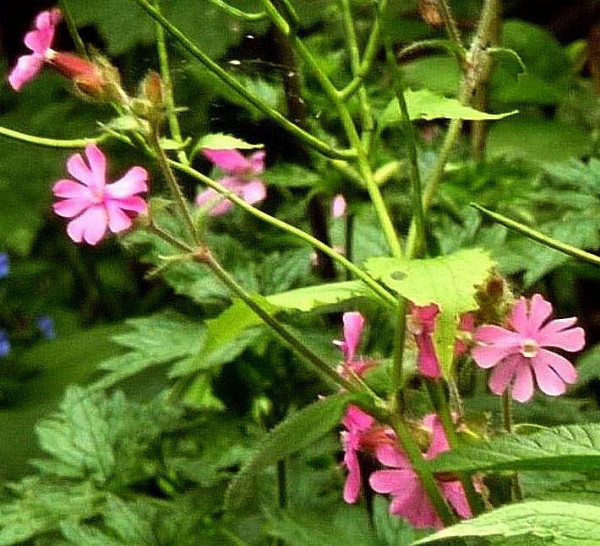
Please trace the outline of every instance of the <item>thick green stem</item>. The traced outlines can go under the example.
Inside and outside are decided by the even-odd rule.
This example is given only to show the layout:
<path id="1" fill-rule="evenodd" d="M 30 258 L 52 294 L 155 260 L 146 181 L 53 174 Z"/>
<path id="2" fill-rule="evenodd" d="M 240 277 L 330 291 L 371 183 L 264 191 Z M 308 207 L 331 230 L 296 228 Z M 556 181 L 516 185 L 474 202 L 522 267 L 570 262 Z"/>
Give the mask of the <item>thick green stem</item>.
<path id="1" fill-rule="evenodd" d="M 296 125 L 279 112 L 269 106 L 251 92 L 242 84 L 222 68 L 193 43 L 177 28 L 171 23 L 146 0 L 133 0 L 167 31 L 179 44 L 201 63 L 214 75 L 249 103 L 292 134 L 327 157 L 343 159 L 350 159 L 356 157 L 356 152 L 352 150 L 337 150 Z"/>
<path id="2" fill-rule="evenodd" d="M 162 81 L 164 95 L 163 99 L 169 126 L 171 137 L 174 141 L 181 145 L 183 140 L 176 111 L 168 52 L 166 42 L 164 29 L 156 20 L 154 24 L 160 73 Z M 185 150 L 179 148 L 177 155 L 179 161 L 185 164 L 190 164 Z M 155 9 L 160 13 L 160 0 L 153 0 Z"/>
<path id="3" fill-rule="evenodd" d="M 178 211 L 186 227 L 192 240 L 195 244 L 199 244 L 200 240 L 200 236 L 196 225 L 192 217 L 187 201 L 171 168 L 169 160 L 160 144 L 158 134 L 155 129 L 151 129 L 150 143 L 155 154 L 159 167 L 165 178 L 169 187 L 171 193 L 175 201 Z"/>
<path id="4" fill-rule="evenodd" d="M 251 22 L 261 21 L 267 19 L 267 14 L 263 12 L 253 13 L 248 13 L 241 10 L 232 6 L 221 0 L 208 0 L 212 3 L 225 11 L 229 14 L 240 19 Z"/>
<path id="5" fill-rule="evenodd" d="M 406 340 L 406 326 L 407 304 L 406 298 L 400 296 L 398 302 L 398 306 L 396 314 L 396 326 L 395 330 L 392 375 L 392 391 L 393 411 L 399 415 L 403 413 L 403 395 L 404 373 L 404 352 Z"/>
<path id="6" fill-rule="evenodd" d="M 507 389 L 502 396 L 502 421 L 504 430 L 507 434 L 511 434 L 513 430 L 512 402 L 510 393 Z M 518 473 L 514 472 L 511 476 L 511 495 L 513 500 L 518 501 L 523 501 L 523 494 Z"/>
<path id="7" fill-rule="evenodd" d="M 333 368 L 285 328 L 282 323 L 265 309 L 241 287 L 229 273 L 225 271 L 206 247 L 201 247 L 195 254 L 196 261 L 205 265 L 218 277 L 234 296 L 243 301 L 281 340 L 306 361 L 322 376 L 330 382 L 351 392 L 362 392 L 362 389 L 344 378 Z"/>
<path id="8" fill-rule="evenodd" d="M 451 11 L 448 0 L 438 0 L 438 4 L 441 16 L 445 26 L 448 35 L 451 41 L 458 47 L 462 48 L 462 39 L 460 35 L 460 32 Z"/>

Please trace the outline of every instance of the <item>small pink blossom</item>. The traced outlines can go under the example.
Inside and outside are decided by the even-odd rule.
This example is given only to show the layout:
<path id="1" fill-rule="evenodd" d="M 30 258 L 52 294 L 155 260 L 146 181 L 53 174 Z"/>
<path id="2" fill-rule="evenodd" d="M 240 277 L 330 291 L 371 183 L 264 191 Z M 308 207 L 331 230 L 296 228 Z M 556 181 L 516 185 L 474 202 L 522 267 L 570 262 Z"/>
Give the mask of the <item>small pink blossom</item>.
<path id="1" fill-rule="evenodd" d="M 552 305 L 539 294 L 534 294 L 529 303 L 523 296 L 514 306 L 507 324 L 509 329 L 494 325 L 485 325 L 479 328 L 475 335 L 476 346 L 472 350 L 472 355 L 476 363 L 483 368 L 494 368 L 490 377 L 489 386 L 493 393 L 500 395 L 510 388 L 512 398 L 520 402 L 527 402 L 534 394 L 534 379 L 541 391 L 548 395 L 554 396 L 562 394 L 566 391 L 566 385 L 575 383 L 577 379 L 577 371 L 566 358 L 544 347 L 552 347 L 571 352 L 581 351 L 585 344 L 584 329 L 574 326 L 576 317 L 554 320 L 548 320 L 552 312 Z"/>
<path id="2" fill-rule="evenodd" d="M 418 351 L 417 362 L 418 368 L 421 374 L 434 379 L 441 377 L 441 371 L 433 339 L 437 316 L 440 313 L 439 308 L 436 304 L 432 304 L 425 306 L 417 306 L 411 303 L 410 306 L 411 311 L 408 316 L 407 323 L 408 330 L 414 336 Z"/>
<path id="3" fill-rule="evenodd" d="M 333 218 L 340 218 L 344 216 L 346 212 L 347 208 L 347 202 L 342 194 L 337 194 L 334 198 L 332 202 L 331 210 L 331 214 Z"/>
<path id="4" fill-rule="evenodd" d="M 248 159 L 237 150 L 222 150 L 204 149 L 202 153 L 217 167 L 228 175 L 218 181 L 224 186 L 250 204 L 258 203 L 266 198 L 266 188 L 264 184 L 258 177 L 264 170 L 265 151 L 261 150 L 252 154 Z M 216 216 L 221 215 L 231 210 L 233 206 L 232 202 L 224 198 L 214 189 L 210 188 L 199 193 L 196 198 L 195 202 L 198 207 L 210 206 L 210 216 Z"/>
<path id="5" fill-rule="evenodd" d="M 344 357 L 344 364 L 338 369 L 338 373 L 343 377 L 347 378 L 353 374 L 361 376 L 368 371 L 374 366 L 373 362 L 357 356 L 356 352 L 358 347 L 364 326 L 364 317 L 358 312 L 346 312 L 342 316 L 344 341 L 336 340 L 332 342 L 342 350 Z"/>
<path id="6" fill-rule="evenodd" d="M 95 145 L 91 144 L 85 148 L 87 164 L 79 153 L 72 155 L 67 161 L 67 170 L 75 180 L 67 179 L 60 180 L 53 185 L 53 192 L 56 197 L 65 199 L 54 204 L 53 209 L 60 216 L 73 219 L 68 223 L 67 232 L 70 238 L 77 243 L 84 241 L 91 245 L 95 245 L 105 236 L 107 229 L 115 234 L 128 229 L 133 223 L 128 213 L 147 214 L 147 203 L 138 194 L 148 191 L 147 184 L 148 173 L 144 168 L 137 166 L 133 167 L 120 179 L 113 183 L 106 184 L 106 159 L 102 151 Z"/>
<path id="7" fill-rule="evenodd" d="M 52 56 L 54 52 L 51 47 L 54 38 L 55 30 L 62 17 L 62 15 L 59 9 L 54 9 L 40 12 L 36 18 L 35 23 L 35 29 L 25 34 L 24 43 L 33 53 L 19 57 L 16 65 L 11 72 L 8 78 L 9 83 L 14 90 L 18 91 L 28 82 L 36 76 L 43 66 Z"/>
<path id="8" fill-rule="evenodd" d="M 345 482 L 343 497 L 345 501 L 350 504 L 357 502 L 362 488 L 361 471 L 360 467 L 359 454 L 362 448 L 362 438 L 372 426 L 375 419 L 355 406 L 351 405 L 347 410 L 344 418 L 342 422 L 346 430 L 341 433 L 341 437 L 344 453 L 343 464 L 346 468 L 348 472 Z"/>
<path id="9" fill-rule="evenodd" d="M 379 493 L 392 495 L 390 513 L 405 518 L 415 527 L 420 528 L 432 527 L 441 528 L 443 524 L 426 494 L 421 481 L 404 452 L 396 445 L 389 443 L 381 443 L 376 449 L 375 453 L 379 462 L 390 469 L 378 470 L 371 474 L 369 482 L 373 490 Z M 424 428 L 428 429 L 431 433 L 431 440 L 428 450 L 424 455 L 424 459 L 433 459 L 441 453 L 449 450 L 449 446 L 442 426 L 437 415 L 432 414 L 425 417 L 423 421 Z M 472 514 L 462 485 L 457 481 L 437 480 L 443 494 L 461 518 L 470 518 Z"/>

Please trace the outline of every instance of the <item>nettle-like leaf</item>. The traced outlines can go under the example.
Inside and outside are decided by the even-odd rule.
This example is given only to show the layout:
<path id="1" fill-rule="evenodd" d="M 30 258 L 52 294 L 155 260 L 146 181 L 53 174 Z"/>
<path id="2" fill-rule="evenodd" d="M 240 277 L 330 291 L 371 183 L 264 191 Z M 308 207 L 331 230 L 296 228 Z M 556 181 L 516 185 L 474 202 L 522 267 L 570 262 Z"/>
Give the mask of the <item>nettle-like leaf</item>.
<path id="1" fill-rule="evenodd" d="M 517 113 L 517 110 L 500 114 L 492 114 L 483 112 L 462 104 L 457 99 L 445 97 L 428 89 L 421 89 L 416 91 L 408 90 L 404 93 L 410 120 L 422 119 L 429 120 L 444 118 L 445 119 L 484 120 L 498 120 Z M 397 98 L 393 98 L 382 112 L 379 118 L 379 130 L 392 124 L 401 122 L 402 117 Z"/>
<path id="2" fill-rule="evenodd" d="M 413 546 L 432 543 L 440 540 L 463 537 L 502 537 L 493 541 L 496 546 L 526 546 L 539 543 L 555 546 L 600 546 L 600 507 L 584 504 L 549 501 L 535 501 L 505 506 L 471 520 L 467 520 L 412 543 Z"/>
<path id="3" fill-rule="evenodd" d="M 125 322 L 133 328 L 132 332 L 117 335 L 112 340 L 131 351 L 109 359 L 102 362 L 100 368 L 110 372 L 94 385 L 94 389 L 107 388 L 150 367 L 163 364 L 180 361 L 197 355 L 201 348 L 204 340 L 204 331 L 203 326 L 173 311 L 164 311 L 144 318 L 134 319 Z"/>
<path id="4" fill-rule="evenodd" d="M 255 499 L 256 486 L 255 481 L 264 468 L 300 451 L 323 436 L 340 423 L 342 417 L 348 404 L 356 399 L 356 395 L 344 393 L 330 396 L 302 409 L 279 424 L 261 441 L 258 450 L 243 467 L 232 481 L 226 494 L 225 509 L 232 513 L 243 507 L 250 501 Z"/>
<path id="5" fill-rule="evenodd" d="M 146 479 L 157 471 L 156 463 L 152 462 L 149 453 L 162 433 L 169 430 L 179 416 L 179 411 L 158 401 L 143 405 L 128 402 L 120 392 L 109 398 L 99 393 L 92 394 L 78 387 L 69 388 L 57 414 L 38 423 L 36 430 L 41 448 L 52 458 L 35 460 L 33 464 L 43 473 L 63 478 L 92 479 L 97 485 L 103 485 L 115 480 L 121 484 L 132 483 Z"/>
<path id="6" fill-rule="evenodd" d="M 89 483 L 70 483 L 65 481 L 49 482 L 37 477 L 28 477 L 18 483 L 10 486 L 12 501 L 0 503 L 0 546 L 18 544 L 37 536 L 57 529 L 62 520 L 78 521 L 97 515 L 105 502 L 106 494 L 96 489 Z"/>
<path id="7" fill-rule="evenodd" d="M 582 425 L 571 425 L 555 427 L 536 433 L 520 436 L 516 434 L 501 436 L 480 444 L 463 445 L 459 449 L 444 453 L 428 463 L 434 472 L 466 472 L 511 470 L 520 471 L 561 471 L 584 472 L 596 471 L 600 466 L 600 425 L 591 423 Z"/>
<path id="8" fill-rule="evenodd" d="M 452 364 L 454 346 L 460 314 L 477 309 L 475 297 L 477 287 L 483 283 L 494 264 L 488 253 L 480 249 L 465 249 L 446 256 L 429 259 L 408 260 L 381 257 L 368 260 L 364 266 L 370 274 L 418 306 L 424 306 L 435 303 L 440 309 L 434 334 L 434 340 L 444 375 L 448 375 Z"/>
<path id="9" fill-rule="evenodd" d="M 191 157 L 193 157 L 203 149 L 220 150 L 251 150 L 263 148 L 264 144 L 251 144 L 239 138 L 222 133 L 212 133 L 203 136 L 198 140 L 191 153 Z"/>

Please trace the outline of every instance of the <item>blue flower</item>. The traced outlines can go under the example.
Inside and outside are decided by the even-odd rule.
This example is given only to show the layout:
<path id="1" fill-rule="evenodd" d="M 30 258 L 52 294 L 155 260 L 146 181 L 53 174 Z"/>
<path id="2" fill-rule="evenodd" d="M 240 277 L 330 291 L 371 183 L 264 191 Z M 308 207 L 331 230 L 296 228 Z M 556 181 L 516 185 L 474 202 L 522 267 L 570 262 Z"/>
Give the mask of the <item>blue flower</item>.
<path id="1" fill-rule="evenodd" d="M 56 335 L 55 324 L 54 319 L 49 316 L 45 315 L 40 315 L 36 320 L 36 324 L 38 328 L 44 337 L 48 340 L 52 340 L 56 339 Z"/>
<path id="2" fill-rule="evenodd" d="M 8 334 L 6 330 L 0 328 L 0 358 L 7 356 L 11 350 L 11 346 Z"/>
<path id="3" fill-rule="evenodd" d="M 10 269 L 10 260 L 8 254 L 4 252 L 0 253 L 0 279 L 1 279 L 9 275 Z"/>

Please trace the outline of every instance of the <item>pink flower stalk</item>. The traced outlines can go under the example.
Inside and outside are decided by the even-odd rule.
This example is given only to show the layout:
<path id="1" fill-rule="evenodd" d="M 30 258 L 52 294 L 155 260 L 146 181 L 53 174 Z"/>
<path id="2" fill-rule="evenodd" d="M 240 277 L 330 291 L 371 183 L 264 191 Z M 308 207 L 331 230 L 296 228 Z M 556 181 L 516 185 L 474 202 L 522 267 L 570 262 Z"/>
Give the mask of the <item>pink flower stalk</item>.
<path id="1" fill-rule="evenodd" d="M 411 303 L 410 305 L 411 311 L 408 316 L 407 325 L 409 332 L 414 336 L 418 351 L 417 361 L 419 372 L 427 377 L 435 379 L 441 377 L 441 371 L 433 340 L 433 334 L 435 330 L 436 319 L 439 312 L 439 308 L 436 304 L 432 304 L 425 306 L 417 306 Z"/>
<path id="2" fill-rule="evenodd" d="M 342 194 L 337 194 L 334 198 L 332 202 L 331 210 L 331 214 L 333 218 L 340 218 L 344 216 L 346 212 L 347 208 L 347 202 Z"/>
<path id="3" fill-rule="evenodd" d="M 239 196 L 250 205 L 264 200 L 266 196 L 266 188 L 264 184 L 258 177 L 264 170 L 265 151 L 259 151 L 246 158 L 237 150 L 219 150 L 205 149 L 202 153 L 216 166 L 228 175 L 218 181 L 228 189 Z M 203 191 L 197 195 L 195 202 L 198 207 L 210 206 L 210 216 L 216 216 L 221 215 L 231 210 L 233 206 L 232 202 L 224 198 L 214 189 L 210 188 Z"/>
<path id="4" fill-rule="evenodd" d="M 59 9 L 54 9 L 40 12 L 36 18 L 35 23 L 35 29 L 29 32 L 25 35 L 24 42 L 28 49 L 32 50 L 31 54 L 21 56 L 18 60 L 16 65 L 9 75 L 8 80 L 11 86 L 14 90 L 19 91 L 23 85 L 35 77 L 42 68 L 45 62 L 49 61 L 54 52 L 51 48 L 52 42 L 54 38 L 55 30 L 62 17 L 62 15 Z"/>
<path id="5" fill-rule="evenodd" d="M 374 491 L 384 494 L 391 494 L 392 500 L 390 507 L 390 513 L 404 518 L 417 528 L 424 528 L 428 527 L 441 528 L 443 524 L 426 494 L 423 488 L 422 483 L 404 452 L 397 446 L 390 443 L 381 443 L 376 449 L 375 454 L 380 463 L 392 469 L 378 470 L 371 474 L 369 481 L 370 485 Z M 457 481 L 438 480 L 442 493 L 461 518 L 470 518 L 472 514 L 462 485 Z M 437 415 L 431 414 L 424 418 L 423 426 L 431 431 L 431 441 L 428 450 L 424 455 L 424 459 L 433 459 L 441 453 L 449 450 L 449 446 L 442 426 Z"/>
<path id="6" fill-rule="evenodd" d="M 562 394 L 566 391 L 566 385 L 575 383 L 577 379 L 577 371 L 567 359 L 545 347 L 552 347 L 571 352 L 581 351 L 585 344 L 584 330 L 579 327 L 572 327 L 576 322 L 576 317 L 554 320 L 548 320 L 552 312 L 552 305 L 539 294 L 534 294 L 529 302 L 523 297 L 514 305 L 506 328 L 494 325 L 485 325 L 479 328 L 475 335 L 476 346 L 472 350 L 472 355 L 476 363 L 483 368 L 494 368 L 490 377 L 489 386 L 493 393 L 500 395 L 510 388 L 512 398 L 520 402 L 527 402 L 534 394 L 534 379 L 541 391 L 548 395 L 554 396 Z"/>
<path id="7" fill-rule="evenodd" d="M 136 194 L 148 191 L 147 183 L 148 173 L 144 168 L 137 166 L 133 167 L 120 179 L 113 183 L 106 184 L 106 159 L 102 151 L 92 143 L 85 148 L 87 164 L 79 153 L 72 155 L 67 162 L 67 170 L 76 180 L 62 179 L 55 183 L 53 190 L 54 196 L 65 199 L 54 204 L 53 209 L 60 216 L 73 219 L 68 223 L 67 232 L 70 238 L 77 243 L 84 241 L 91 245 L 95 245 L 105 236 L 107 229 L 115 234 L 128 229 L 133 223 L 128 213 L 143 214 L 147 213 L 147 205 L 143 198 Z"/>

